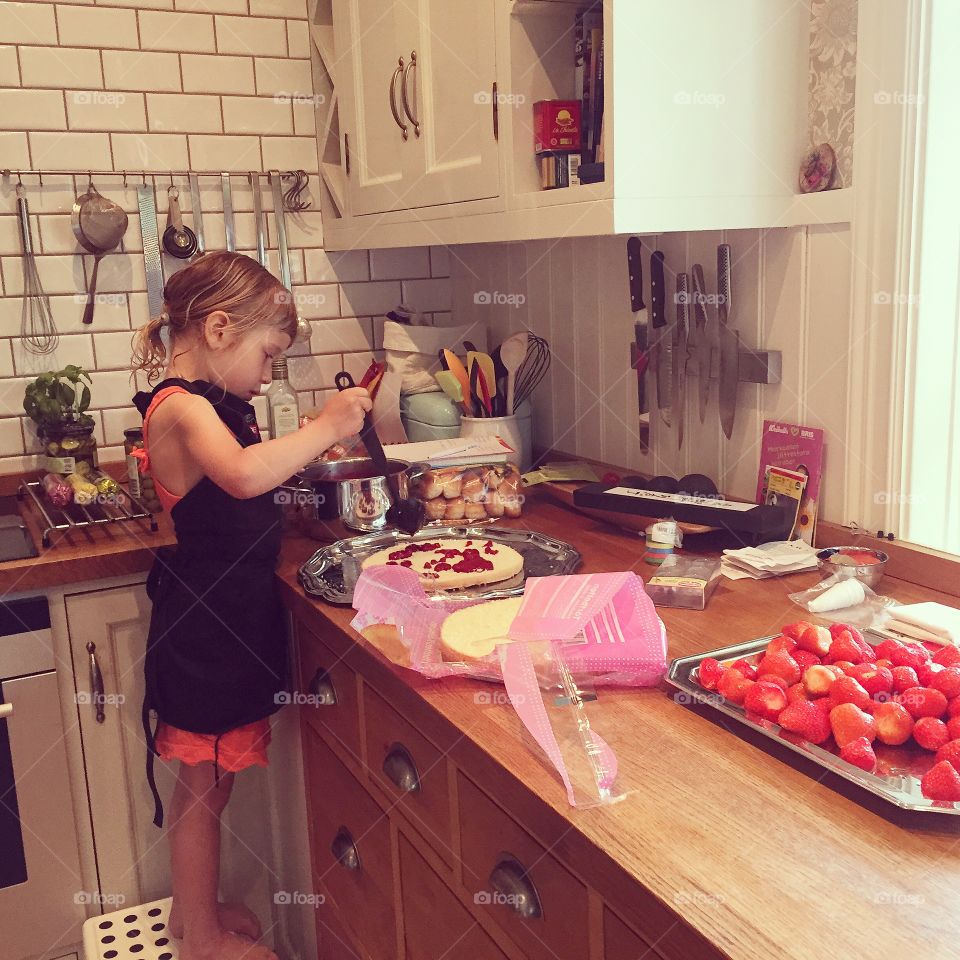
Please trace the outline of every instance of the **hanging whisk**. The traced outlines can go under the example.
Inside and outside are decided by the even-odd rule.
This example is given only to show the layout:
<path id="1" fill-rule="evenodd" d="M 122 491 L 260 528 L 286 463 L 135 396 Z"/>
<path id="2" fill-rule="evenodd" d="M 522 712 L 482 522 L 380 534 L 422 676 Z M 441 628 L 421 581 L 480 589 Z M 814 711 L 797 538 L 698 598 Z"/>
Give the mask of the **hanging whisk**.
<path id="1" fill-rule="evenodd" d="M 25 198 L 22 183 L 17 184 L 16 193 L 20 231 L 23 250 L 23 264 L 24 286 L 21 319 L 21 333 L 27 348 L 37 354 L 50 354 L 57 346 L 59 338 L 52 316 L 48 297 L 43 290 L 35 259 L 27 202 Z"/>
<path id="2" fill-rule="evenodd" d="M 526 400 L 543 379 L 550 365 L 551 356 L 548 342 L 542 338 L 532 333 L 528 333 L 528 347 L 526 356 L 521 363 L 516 375 L 515 398 L 515 404 L 514 409 Z"/>

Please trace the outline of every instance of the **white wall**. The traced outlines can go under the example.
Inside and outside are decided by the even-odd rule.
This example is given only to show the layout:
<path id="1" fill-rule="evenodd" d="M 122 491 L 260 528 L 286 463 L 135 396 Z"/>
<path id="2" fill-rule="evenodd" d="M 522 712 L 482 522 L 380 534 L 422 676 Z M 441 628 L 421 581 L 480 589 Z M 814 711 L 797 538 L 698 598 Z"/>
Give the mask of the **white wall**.
<path id="1" fill-rule="evenodd" d="M 704 424 L 699 424 L 695 375 L 688 379 L 685 439 L 678 453 L 675 430 L 666 428 L 654 411 L 650 453 L 639 453 L 635 374 L 630 367 L 629 349 L 634 321 L 629 302 L 625 237 L 570 239 L 461 247 L 451 252 L 454 313 L 460 321 L 487 319 L 492 341 L 526 326 L 550 341 L 554 358 L 549 375 L 534 397 L 536 444 L 650 474 L 680 475 L 696 471 L 712 477 L 726 494 L 752 499 L 755 493 L 762 420 L 781 419 L 824 428 L 827 446 L 821 517 L 842 522 L 842 480 L 849 367 L 850 296 L 851 234 L 848 224 L 758 231 L 709 232 L 645 237 L 644 280 L 649 288 L 649 251 L 660 248 L 666 255 L 668 303 L 677 273 L 701 262 L 709 292 L 716 288 L 716 244 L 730 242 L 733 255 L 731 320 L 746 347 L 783 351 L 783 380 L 779 385 L 741 385 L 733 437 L 727 442 L 719 425 L 715 384 Z M 474 295 L 482 290 L 512 296 L 520 305 L 474 303 Z"/>

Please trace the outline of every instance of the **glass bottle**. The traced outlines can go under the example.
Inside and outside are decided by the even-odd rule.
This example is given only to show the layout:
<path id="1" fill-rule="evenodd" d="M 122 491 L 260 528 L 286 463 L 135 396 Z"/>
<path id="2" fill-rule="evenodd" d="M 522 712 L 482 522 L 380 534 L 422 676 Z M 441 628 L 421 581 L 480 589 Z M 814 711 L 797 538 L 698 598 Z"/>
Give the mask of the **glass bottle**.
<path id="1" fill-rule="evenodd" d="M 295 432 L 299 427 L 299 406 L 297 396 L 288 379 L 287 361 L 284 356 L 272 360 L 272 381 L 267 391 L 268 419 L 271 438 L 277 438 Z"/>

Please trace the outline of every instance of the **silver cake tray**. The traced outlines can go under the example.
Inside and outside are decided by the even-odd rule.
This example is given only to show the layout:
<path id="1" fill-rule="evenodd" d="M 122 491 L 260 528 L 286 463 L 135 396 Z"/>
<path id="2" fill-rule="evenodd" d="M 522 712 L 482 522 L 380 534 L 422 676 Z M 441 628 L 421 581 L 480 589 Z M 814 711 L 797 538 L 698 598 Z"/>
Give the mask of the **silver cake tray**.
<path id="1" fill-rule="evenodd" d="M 728 701 L 715 691 L 705 690 L 697 681 L 698 667 L 704 659 L 711 657 L 722 663 L 730 663 L 741 658 L 756 658 L 774 637 L 770 636 L 676 660 L 671 663 L 666 680 L 680 692 L 673 696 L 678 703 L 705 705 L 799 754 L 861 788 L 904 810 L 929 813 L 960 815 L 960 803 L 929 800 L 921 794 L 920 780 L 934 763 L 934 754 L 915 746 L 887 746 L 875 741 L 874 748 L 878 761 L 877 773 L 870 773 L 841 760 L 831 738 L 827 746 L 816 745 L 768 720 L 750 718 L 744 708 Z"/>
<path id="2" fill-rule="evenodd" d="M 581 554 L 571 545 L 532 531 L 477 525 L 448 525 L 422 529 L 411 538 L 395 530 L 376 532 L 338 541 L 317 551 L 298 571 L 299 581 L 306 593 L 335 604 L 351 605 L 353 597 L 353 591 L 363 560 L 379 550 L 406 543 L 445 538 L 488 540 L 511 547 L 523 556 L 524 564 L 522 571 L 510 579 L 487 585 L 470 587 L 454 591 L 438 591 L 432 596 L 445 597 L 491 599 L 522 595 L 526 577 L 540 577 L 572 573 L 581 563 Z"/>

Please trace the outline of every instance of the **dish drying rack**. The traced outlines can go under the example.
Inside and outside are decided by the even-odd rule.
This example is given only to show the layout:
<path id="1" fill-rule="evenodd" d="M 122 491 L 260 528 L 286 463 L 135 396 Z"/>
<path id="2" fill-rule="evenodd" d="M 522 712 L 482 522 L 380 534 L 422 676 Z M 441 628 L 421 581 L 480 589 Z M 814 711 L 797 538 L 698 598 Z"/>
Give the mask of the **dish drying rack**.
<path id="1" fill-rule="evenodd" d="M 42 535 L 42 545 L 46 548 L 51 547 L 51 535 L 54 531 L 83 532 L 105 525 L 148 519 L 151 533 L 158 530 L 157 520 L 140 500 L 121 487 L 116 494 L 106 495 L 89 504 L 83 505 L 74 502 L 63 508 L 56 507 L 46 498 L 40 481 L 21 481 L 16 496 L 22 502 L 28 495 L 40 513 L 45 525 Z M 94 476 L 107 476 L 100 471 L 94 471 Z"/>

